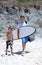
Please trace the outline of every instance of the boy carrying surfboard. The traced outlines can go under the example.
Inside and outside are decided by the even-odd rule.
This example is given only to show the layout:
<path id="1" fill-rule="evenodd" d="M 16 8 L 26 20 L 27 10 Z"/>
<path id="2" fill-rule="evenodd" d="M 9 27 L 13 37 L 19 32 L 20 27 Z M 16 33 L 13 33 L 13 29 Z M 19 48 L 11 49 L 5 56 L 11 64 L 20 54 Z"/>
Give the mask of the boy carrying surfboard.
<path id="1" fill-rule="evenodd" d="M 8 49 L 9 45 L 11 49 L 11 54 L 13 54 L 13 48 L 12 47 L 13 43 L 13 39 L 12 28 L 13 27 L 9 26 L 8 29 L 6 36 L 6 56 L 7 54 Z"/>

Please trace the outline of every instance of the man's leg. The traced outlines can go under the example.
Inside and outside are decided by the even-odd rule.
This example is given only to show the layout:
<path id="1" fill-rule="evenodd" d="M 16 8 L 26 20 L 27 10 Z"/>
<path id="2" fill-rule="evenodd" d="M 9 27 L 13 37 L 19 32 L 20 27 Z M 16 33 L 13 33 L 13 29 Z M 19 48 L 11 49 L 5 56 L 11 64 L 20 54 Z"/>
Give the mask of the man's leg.
<path id="1" fill-rule="evenodd" d="M 25 43 L 22 43 L 22 49 L 24 52 L 26 45 Z"/>
<path id="2" fill-rule="evenodd" d="M 24 37 L 23 39 L 22 37 L 22 46 L 24 52 L 26 45 L 26 44 L 28 40 L 28 37 Z"/>

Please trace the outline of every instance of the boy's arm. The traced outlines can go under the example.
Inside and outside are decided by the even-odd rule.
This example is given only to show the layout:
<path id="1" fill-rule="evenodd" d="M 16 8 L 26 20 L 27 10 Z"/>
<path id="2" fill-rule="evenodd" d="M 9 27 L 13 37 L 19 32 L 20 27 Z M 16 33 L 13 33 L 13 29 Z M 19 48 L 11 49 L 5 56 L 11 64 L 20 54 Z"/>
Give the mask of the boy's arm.
<path id="1" fill-rule="evenodd" d="M 6 35 L 6 42 L 7 40 L 7 33 Z"/>
<path id="2" fill-rule="evenodd" d="M 12 35 L 12 43 L 14 39 L 13 37 L 13 33 Z"/>

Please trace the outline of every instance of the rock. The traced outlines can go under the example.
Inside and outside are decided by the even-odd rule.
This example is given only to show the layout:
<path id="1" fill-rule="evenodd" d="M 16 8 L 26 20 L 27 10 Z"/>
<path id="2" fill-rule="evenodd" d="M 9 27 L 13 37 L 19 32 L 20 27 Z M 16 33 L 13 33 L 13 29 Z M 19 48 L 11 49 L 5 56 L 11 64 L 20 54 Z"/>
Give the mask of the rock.
<path id="1" fill-rule="evenodd" d="M 11 22 L 6 22 L 9 23 Z"/>
<path id="2" fill-rule="evenodd" d="M 1 6 L 0 9 L 0 13 L 3 13 L 3 10 Z"/>
<path id="3" fill-rule="evenodd" d="M 14 9 L 15 9 L 15 6 L 12 5 L 11 8 Z"/>
<path id="4" fill-rule="evenodd" d="M 24 9 L 25 14 L 26 13 L 30 13 L 30 10 L 28 9 Z"/>
<path id="5" fill-rule="evenodd" d="M 21 11 L 21 7 L 19 7 L 19 13 Z"/>
<path id="6" fill-rule="evenodd" d="M 15 9 L 15 12 L 19 11 L 19 7 L 14 5 L 12 5 L 11 7 L 14 11 Z"/>
<path id="7" fill-rule="evenodd" d="M 19 10 L 19 9 L 16 5 L 15 7 L 15 11 L 18 12 Z"/>
<path id="8" fill-rule="evenodd" d="M 6 7 L 6 11 L 10 14 L 13 14 L 11 9 L 8 7 Z"/>
<path id="9" fill-rule="evenodd" d="M 0 32 L 2 32 L 2 29 L 0 29 Z"/>
<path id="10" fill-rule="evenodd" d="M 4 29 L 5 31 L 4 27 L 0 26 L 0 34 Z"/>
<path id="11" fill-rule="evenodd" d="M 40 4 L 34 4 L 34 8 L 37 8 L 35 9 L 40 10 Z"/>
<path id="12" fill-rule="evenodd" d="M 6 11 L 10 14 L 13 15 L 17 13 L 17 10 L 13 7 L 6 7 Z"/>
<path id="13" fill-rule="evenodd" d="M 3 37 L 1 34 L 0 37 Z"/>

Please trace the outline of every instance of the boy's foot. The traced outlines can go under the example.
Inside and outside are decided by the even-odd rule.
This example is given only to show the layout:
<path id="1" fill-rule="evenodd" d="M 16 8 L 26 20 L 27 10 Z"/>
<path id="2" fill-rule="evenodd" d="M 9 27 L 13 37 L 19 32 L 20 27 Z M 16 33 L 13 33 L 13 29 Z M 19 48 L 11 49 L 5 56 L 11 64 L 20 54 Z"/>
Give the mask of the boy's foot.
<path id="1" fill-rule="evenodd" d="M 7 53 L 6 54 L 7 56 Z"/>
<path id="2" fill-rule="evenodd" d="M 12 55 L 14 55 L 13 51 L 11 54 Z"/>

